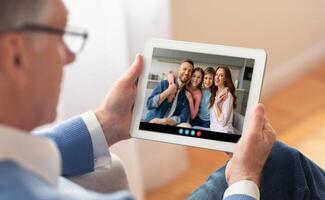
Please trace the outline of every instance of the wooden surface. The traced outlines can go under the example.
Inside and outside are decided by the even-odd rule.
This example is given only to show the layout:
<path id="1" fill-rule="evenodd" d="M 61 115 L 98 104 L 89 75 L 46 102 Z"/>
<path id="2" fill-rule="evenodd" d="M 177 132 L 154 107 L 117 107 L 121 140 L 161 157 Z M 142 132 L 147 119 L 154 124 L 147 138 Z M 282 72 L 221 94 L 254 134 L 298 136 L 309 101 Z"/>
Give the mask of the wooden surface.
<path id="1" fill-rule="evenodd" d="M 325 169 L 325 159 L 320 152 L 325 152 L 325 67 L 320 67 L 309 74 L 277 92 L 267 99 L 261 99 L 267 109 L 267 115 L 278 135 L 278 139 L 298 149 Z M 188 170 L 165 186 L 154 191 L 147 192 L 146 199 L 151 200 L 174 200 L 184 199 L 188 196 L 207 179 L 210 174 L 224 164 L 229 157 L 224 153 L 210 150 L 188 147 L 188 153 L 190 160 L 190 167 Z"/>

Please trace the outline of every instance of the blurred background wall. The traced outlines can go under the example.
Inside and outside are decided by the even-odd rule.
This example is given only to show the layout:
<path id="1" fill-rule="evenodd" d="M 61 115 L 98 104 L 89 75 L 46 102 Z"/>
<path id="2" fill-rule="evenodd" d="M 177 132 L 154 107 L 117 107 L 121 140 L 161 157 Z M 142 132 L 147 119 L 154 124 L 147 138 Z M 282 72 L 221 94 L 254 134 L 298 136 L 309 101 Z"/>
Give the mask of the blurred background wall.
<path id="1" fill-rule="evenodd" d="M 325 1 L 319 0 L 307 1 L 309 0 L 265 1 L 256 0 L 240 1 L 212 0 L 172 0 L 172 27 L 174 39 L 238 46 L 265 49 L 268 56 L 263 96 L 267 95 L 281 86 L 288 83 L 302 74 L 321 63 L 325 63 Z"/>

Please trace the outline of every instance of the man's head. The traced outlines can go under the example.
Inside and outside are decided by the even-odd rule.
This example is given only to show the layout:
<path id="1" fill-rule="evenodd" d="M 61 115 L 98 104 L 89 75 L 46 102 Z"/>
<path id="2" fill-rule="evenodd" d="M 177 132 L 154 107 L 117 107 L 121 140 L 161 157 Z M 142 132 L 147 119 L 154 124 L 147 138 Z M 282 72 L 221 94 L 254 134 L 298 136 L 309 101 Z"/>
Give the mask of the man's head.
<path id="1" fill-rule="evenodd" d="M 178 73 L 178 77 L 179 81 L 183 84 L 185 84 L 190 80 L 192 73 L 192 72 L 194 68 L 194 62 L 190 59 L 187 59 L 183 60 L 179 68 Z"/>
<path id="2" fill-rule="evenodd" d="M 53 33 L 53 32 L 29 29 L 23 29 L 31 25 L 50 28 L 60 30 L 64 30 L 67 22 L 67 12 L 61 0 L 2 0 L 0 3 L 0 97 L 0 123 L 3 123 L 27 130 L 30 130 L 42 124 L 50 122 L 54 120 L 56 115 L 56 108 L 60 91 L 63 68 L 66 64 L 73 62 L 75 56 L 67 47 L 63 40 L 63 34 Z"/>

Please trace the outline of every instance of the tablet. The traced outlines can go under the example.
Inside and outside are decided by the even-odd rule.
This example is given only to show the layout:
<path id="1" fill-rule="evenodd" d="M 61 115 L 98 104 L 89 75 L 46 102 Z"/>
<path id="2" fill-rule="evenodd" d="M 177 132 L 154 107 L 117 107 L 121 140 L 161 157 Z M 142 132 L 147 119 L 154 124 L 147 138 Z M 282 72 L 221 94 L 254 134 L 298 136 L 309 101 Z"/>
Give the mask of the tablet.
<path id="1" fill-rule="evenodd" d="M 190 146 L 233 152 L 235 145 L 245 131 L 252 111 L 259 101 L 263 80 L 266 58 L 265 50 L 228 46 L 161 39 L 150 39 L 146 44 L 144 52 L 144 70 L 139 78 L 137 94 L 131 126 L 131 137 Z"/>

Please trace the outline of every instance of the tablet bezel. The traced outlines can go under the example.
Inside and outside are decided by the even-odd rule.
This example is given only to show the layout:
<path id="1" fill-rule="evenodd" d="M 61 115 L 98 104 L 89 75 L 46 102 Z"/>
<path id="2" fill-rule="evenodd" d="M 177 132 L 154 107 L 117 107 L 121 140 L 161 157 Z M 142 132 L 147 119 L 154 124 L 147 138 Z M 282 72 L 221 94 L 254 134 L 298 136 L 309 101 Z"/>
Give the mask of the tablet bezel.
<path id="1" fill-rule="evenodd" d="M 256 49 L 237 47 L 218 45 L 181 41 L 158 39 L 150 39 L 146 44 L 143 54 L 144 60 L 144 68 L 142 73 L 139 78 L 138 84 L 137 95 L 134 107 L 130 133 L 131 133 L 131 137 L 170 143 L 204 148 L 229 152 L 233 152 L 236 143 L 205 139 L 193 137 L 188 137 L 180 135 L 174 135 L 143 130 L 139 129 L 142 114 L 146 99 L 144 99 L 150 70 L 153 51 L 154 48 L 161 48 L 175 50 L 186 51 L 198 53 L 203 53 L 216 55 L 237 57 L 242 58 L 254 59 L 254 67 L 249 93 L 243 128 L 243 132 L 246 130 L 251 113 L 255 106 L 259 102 L 261 93 L 265 68 L 266 56 L 266 52 L 261 49 Z"/>

